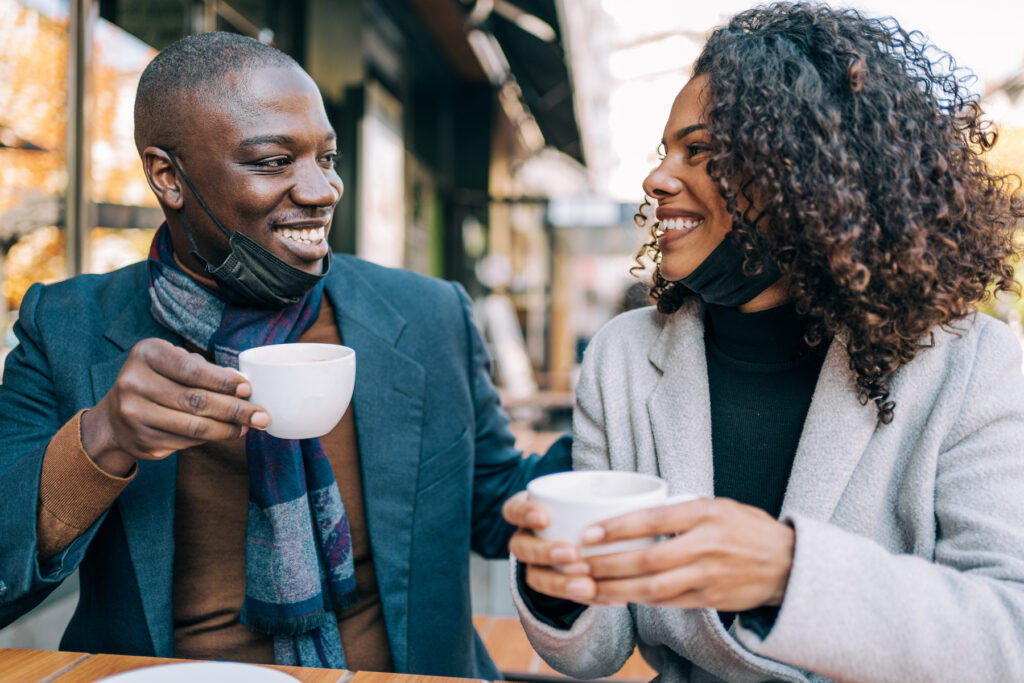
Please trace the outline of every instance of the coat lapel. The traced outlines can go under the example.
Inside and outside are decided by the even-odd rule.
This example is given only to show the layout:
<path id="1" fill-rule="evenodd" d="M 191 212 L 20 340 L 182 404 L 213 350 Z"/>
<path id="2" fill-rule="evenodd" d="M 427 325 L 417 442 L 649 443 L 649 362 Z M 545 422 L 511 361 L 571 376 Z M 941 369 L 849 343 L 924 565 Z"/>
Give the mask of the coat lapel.
<path id="1" fill-rule="evenodd" d="M 713 496 L 713 473 L 710 404 L 703 326 L 699 310 L 688 312 L 681 312 L 669 318 L 649 354 L 649 361 L 663 373 L 648 400 L 647 406 L 652 428 L 660 475 L 673 482 L 678 482 L 679 489 L 672 493 L 688 492 L 704 496 Z"/>
<path id="2" fill-rule="evenodd" d="M 336 309 L 342 342 L 356 351 L 356 379 L 352 402 L 358 437 L 366 518 L 393 661 L 397 671 L 405 670 L 408 658 L 407 645 L 410 562 L 416 477 L 420 457 L 425 386 L 425 370 L 421 365 L 397 350 L 396 346 L 406 326 L 404 317 L 342 258 L 336 258 L 327 282 L 327 291 Z"/>
<path id="3" fill-rule="evenodd" d="M 177 454 L 158 461 L 139 461 L 136 477 L 118 497 L 117 501 L 150 635 L 156 656 L 173 656 L 174 648 L 171 594 L 173 561 L 173 516 L 177 466 Z M 114 355 L 92 366 L 91 375 L 94 404 L 102 398 L 113 384 L 133 345 L 144 338 L 159 337 L 179 345 L 180 339 L 154 321 L 148 310 L 148 297 L 135 297 L 135 303 L 122 311 L 109 327 L 104 337 L 117 349 Z M 134 286 L 144 288 L 149 284 L 141 280 Z"/>
<path id="4" fill-rule="evenodd" d="M 829 520 L 877 426 L 877 414 L 874 402 L 862 405 L 855 392 L 855 375 L 849 367 L 849 357 L 842 337 L 836 337 L 831 344 L 822 367 L 798 446 L 782 508 L 782 514 L 796 513 L 825 521 Z"/>
<path id="5" fill-rule="evenodd" d="M 649 361 L 663 373 L 647 401 L 661 476 L 678 483 L 679 491 L 711 496 L 714 491 L 710 404 L 702 313 L 696 306 L 689 311 L 680 311 L 668 320 L 650 351 Z M 782 508 L 782 515 L 792 512 L 823 520 L 830 518 L 878 424 L 874 403 L 861 404 L 854 391 L 855 381 L 843 340 L 838 337 L 831 345 L 823 364 L 802 432 Z"/>

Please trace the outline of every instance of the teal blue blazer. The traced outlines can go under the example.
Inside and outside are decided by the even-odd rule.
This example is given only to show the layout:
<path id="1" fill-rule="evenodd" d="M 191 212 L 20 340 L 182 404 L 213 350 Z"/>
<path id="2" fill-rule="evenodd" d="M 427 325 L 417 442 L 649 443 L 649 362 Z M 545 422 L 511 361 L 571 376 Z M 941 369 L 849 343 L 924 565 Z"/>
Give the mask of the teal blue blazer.
<path id="1" fill-rule="evenodd" d="M 469 580 L 470 551 L 492 558 L 506 555 L 512 529 L 500 518 L 501 503 L 536 476 L 570 468 L 569 437 L 562 438 L 545 456 L 520 456 L 490 377 L 490 359 L 472 317 L 471 303 L 460 285 L 404 271 L 383 268 L 346 255 L 336 255 L 326 282 L 344 342 L 356 350 L 359 365 L 353 398 L 369 534 L 392 656 L 397 672 L 491 679 L 500 677 L 472 625 Z M 85 275 L 47 286 L 35 285 L 26 293 L 15 329 L 19 343 L 7 358 L 0 394 L 0 628 L 30 610 L 76 569 L 80 571 L 80 600 L 60 644 L 65 650 L 174 657 L 172 607 L 173 525 L 178 457 L 140 462 L 137 475 L 100 519 L 62 553 L 41 565 L 37 559 L 36 518 L 41 463 L 48 441 L 77 411 L 95 405 L 110 388 L 134 343 L 155 336 L 180 344 L 182 340 L 156 323 L 150 313 L 146 264 L 142 262 L 105 275 Z"/>

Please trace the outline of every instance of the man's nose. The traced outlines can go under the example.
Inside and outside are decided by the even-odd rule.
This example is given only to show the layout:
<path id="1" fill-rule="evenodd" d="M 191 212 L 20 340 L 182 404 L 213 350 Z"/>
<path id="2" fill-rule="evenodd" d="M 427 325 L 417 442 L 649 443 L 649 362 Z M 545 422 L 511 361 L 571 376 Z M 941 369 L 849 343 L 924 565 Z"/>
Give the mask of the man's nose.
<path id="1" fill-rule="evenodd" d="M 656 199 L 660 199 L 678 194 L 683 188 L 683 182 L 668 170 L 663 162 L 647 176 L 643 183 L 643 188 L 646 195 Z"/>
<path id="2" fill-rule="evenodd" d="M 328 170 L 316 162 L 297 164 L 295 182 L 292 188 L 291 195 L 294 202 L 299 205 L 325 207 L 335 205 L 340 198 L 343 190 L 343 185 L 341 180 L 333 169 Z"/>

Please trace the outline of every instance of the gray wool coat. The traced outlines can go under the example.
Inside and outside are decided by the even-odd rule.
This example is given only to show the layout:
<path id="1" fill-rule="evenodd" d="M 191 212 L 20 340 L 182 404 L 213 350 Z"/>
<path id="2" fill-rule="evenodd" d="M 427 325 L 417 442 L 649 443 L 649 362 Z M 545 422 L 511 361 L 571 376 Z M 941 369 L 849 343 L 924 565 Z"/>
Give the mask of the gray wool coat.
<path id="1" fill-rule="evenodd" d="M 785 598 L 773 627 L 762 640 L 740 617 L 726 632 L 714 611 L 637 606 L 588 608 L 568 631 L 544 625 L 526 608 L 515 585 L 513 594 L 532 645 L 553 668 L 586 680 L 617 672 L 636 644 L 663 681 L 1013 681 L 1024 681 L 1024 392 L 1020 344 L 1005 324 L 978 313 L 956 324 L 957 331 L 935 330 L 934 344 L 897 371 L 890 382 L 896 420 L 879 426 L 874 404 L 857 401 L 846 348 L 838 339 L 828 350 L 809 409 L 785 495 L 780 518 L 795 527 L 795 555 Z M 709 394 L 700 308 L 693 304 L 668 317 L 648 308 L 620 315 L 603 328 L 588 347 L 576 392 L 574 468 L 634 470 L 667 478 L 672 492 L 713 493 Z"/>

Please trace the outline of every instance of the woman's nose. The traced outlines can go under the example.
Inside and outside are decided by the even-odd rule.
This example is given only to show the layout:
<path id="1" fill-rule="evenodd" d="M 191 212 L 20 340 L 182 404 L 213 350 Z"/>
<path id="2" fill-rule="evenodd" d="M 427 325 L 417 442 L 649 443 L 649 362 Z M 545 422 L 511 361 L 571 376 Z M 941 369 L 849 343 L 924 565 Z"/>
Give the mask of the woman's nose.
<path id="1" fill-rule="evenodd" d="M 666 167 L 663 162 L 649 174 L 643 183 L 643 189 L 647 196 L 654 198 L 659 199 L 677 194 L 682 190 L 682 184 L 681 180 L 671 173 Z"/>

